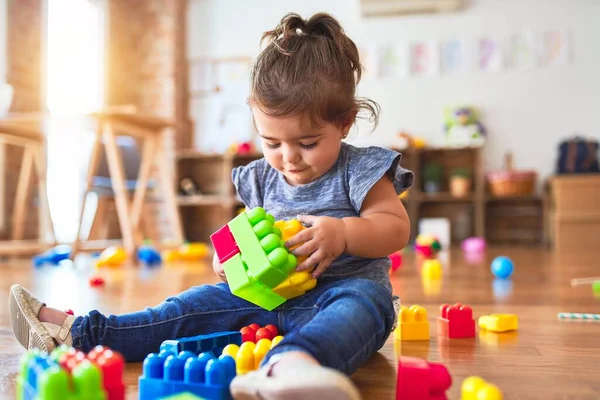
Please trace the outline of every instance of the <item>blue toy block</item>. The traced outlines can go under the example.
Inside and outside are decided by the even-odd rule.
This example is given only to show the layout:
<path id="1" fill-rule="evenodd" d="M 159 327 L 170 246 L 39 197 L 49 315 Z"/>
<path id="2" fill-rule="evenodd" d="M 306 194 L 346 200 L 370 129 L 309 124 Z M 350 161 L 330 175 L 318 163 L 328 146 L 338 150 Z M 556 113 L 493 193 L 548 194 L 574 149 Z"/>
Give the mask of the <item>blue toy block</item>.
<path id="1" fill-rule="evenodd" d="M 156 400 L 181 393 L 189 393 L 210 400 L 232 400 L 230 389 L 230 384 L 236 374 L 236 362 L 231 356 L 223 355 L 216 359 L 212 352 L 201 353 L 197 356 L 190 351 L 183 351 L 178 354 L 174 354 L 166 350 L 159 353 L 149 354 L 145 359 L 143 365 L 143 374 L 139 378 L 139 400 Z"/>
<path id="2" fill-rule="evenodd" d="M 71 247 L 67 245 L 58 245 L 51 249 L 50 249 L 43 253 L 33 257 L 33 263 L 35 267 L 40 267 L 46 264 L 58 265 L 61 261 L 69 259 L 71 251 Z"/>
<path id="3" fill-rule="evenodd" d="M 154 266 L 162 264 L 162 258 L 160 254 L 156 249 L 151 246 L 147 245 L 142 245 L 138 250 L 138 260 L 144 264 L 148 266 Z"/>
<path id="4" fill-rule="evenodd" d="M 160 347 L 160 352 L 167 352 L 176 355 L 182 352 L 190 352 L 197 356 L 202 353 L 212 352 L 216 358 L 221 355 L 223 348 L 229 344 L 242 345 L 242 339 L 240 331 L 227 331 L 225 332 L 219 332 L 211 334 L 163 341 Z"/>

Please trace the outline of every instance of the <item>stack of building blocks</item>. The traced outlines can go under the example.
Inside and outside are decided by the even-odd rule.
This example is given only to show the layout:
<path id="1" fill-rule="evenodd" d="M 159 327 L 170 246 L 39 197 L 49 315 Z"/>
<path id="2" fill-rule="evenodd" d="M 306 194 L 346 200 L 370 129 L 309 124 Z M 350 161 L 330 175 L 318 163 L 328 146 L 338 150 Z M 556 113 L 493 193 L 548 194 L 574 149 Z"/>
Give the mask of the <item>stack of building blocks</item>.
<path id="1" fill-rule="evenodd" d="M 271 311 L 285 302 L 289 298 L 298 296 L 313 288 L 317 281 L 311 280 L 307 274 L 294 275 L 298 260 L 285 246 L 281 229 L 275 226 L 274 216 L 266 213 L 263 208 L 259 207 L 241 213 L 227 224 L 210 236 L 218 258 L 222 265 L 232 293 L 252 303 Z"/>
<path id="2" fill-rule="evenodd" d="M 437 318 L 437 332 L 439 336 L 443 336 L 449 338 L 468 338 L 475 337 L 475 322 L 473 318 L 473 314 L 472 309 L 468 306 L 457 303 L 453 305 L 443 304 L 440 308 L 440 314 Z"/>
<path id="3" fill-rule="evenodd" d="M 501 333 L 505 332 L 518 330 L 518 319 L 517 315 L 513 314 L 492 314 L 490 315 L 485 315 L 481 316 L 478 320 L 478 325 L 480 329 L 488 331 Z"/>
<path id="4" fill-rule="evenodd" d="M 402 305 L 398 315 L 398 323 L 394 335 L 396 339 L 404 341 L 413 341 L 430 340 L 430 329 L 427 312 L 423 307 L 417 305 L 413 305 L 409 308 Z"/>
<path id="5" fill-rule="evenodd" d="M 228 355 L 235 359 L 236 365 L 236 371 L 239 376 L 258 369 L 266 354 L 278 344 L 284 338 L 281 336 L 277 336 L 272 340 L 264 337 L 256 342 L 250 341 L 246 341 L 240 346 L 233 344 L 226 346 L 223 350 L 223 355 Z"/>
<path id="6" fill-rule="evenodd" d="M 182 393 L 171 396 L 164 397 L 159 400 L 207 400 L 207 399 L 200 397 L 188 392 L 183 392 L 185 393 Z"/>
<path id="7" fill-rule="evenodd" d="M 28 351 L 22 359 L 20 372 L 17 378 L 17 385 L 16 392 L 18 400 L 123 400 L 125 396 L 125 390 L 122 377 L 124 361 L 120 354 L 102 346 L 98 346 L 87 354 L 66 346 L 61 346 L 49 354 L 36 349 Z"/>
<path id="8" fill-rule="evenodd" d="M 448 371 L 444 365 L 437 363 L 431 363 L 425 360 L 417 358 L 401 356 L 398 362 L 398 366 L 396 392 L 396 400 L 447 400 L 446 392 L 452 384 L 452 379 Z"/>
<path id="9" fill-rule="evenodd" d="M 464 380 L 461 386 L 461 400 L 503 400 L 503 393 L 498 387 L 477 376 L 470 376 Z"/>
<path id="10" fill-rule="evenodd" d="M 225 346 L 232 344 L 241 345 L 241 334 L 238 330 L 165 341 L 161 344 L 160 353 L 149 354 L 145 359 L 143 365 L 143 373 L 139 378 L 139 400 L 157 400 L 172 395 L 188 393 L 210 400 L 231 400 L 229 386 L 236 374 L 236 364 L 234 358 L 222 353 Z"/>

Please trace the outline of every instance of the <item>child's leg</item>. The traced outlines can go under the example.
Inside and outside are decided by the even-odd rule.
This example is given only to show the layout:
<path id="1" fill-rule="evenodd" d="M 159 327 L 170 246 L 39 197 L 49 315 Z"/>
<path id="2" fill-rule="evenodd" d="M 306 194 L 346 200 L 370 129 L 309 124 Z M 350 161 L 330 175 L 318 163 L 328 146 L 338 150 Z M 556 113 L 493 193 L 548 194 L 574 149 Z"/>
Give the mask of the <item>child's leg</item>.
<path id="1" fill-rule="evenodd" d="M 302 398 L 300 394 L 306 392 L 306 396 L 318 393 L 328 398 L 356 399 L 357 392 L 346 375 L 351 374 L 381 348 L 391 333 L 395 318 L 394 308 L 391 295 L 382 287 L 371 280 L 354 278 L 321 284 L 300 298 L 292 299 L 278 309 L 281 326 L 285 333 L 284 338 L 265 358 L 262 369 L 256 373 L 240 376 L 232 384 L 232 392 L 256 396 L 251 398 L 284 398 L 292 392 Z"/>
<path id="2" fill-rule="evenodd" d="M 70 330 L 74 347 L 87 352 L 97 345 L 104 345 L 123 354 L 127 361 L 141 361 L 149 353 L 158 351 L 160 344 L 165 340 L 229 330 L 239 330 L 242 326 L 257 323 L 263 326 L 269 324 L 277 324 L 277 316 L 232 294 L 226 284 L 206 285 L 193 287 L 175 296 L 168 298 L 161 304 L 128 314 L 106 316 L 95 310 L 84 316 L 75 317 Z M 11 290 L 11 319 L 15 333 L 15 321 L 24 319 L 24 314 L 28 314 L 30 330 L 39 327 L 39 317 L 44 315 L 44 307 L 40 313 L 39 300 L 27 298 L 28 294 L 19 293 L 25 290 L 16 284 Z M 25 309 L 24 313 L 19 313 L 19 308 Z M 26 340 L 18 340 L 23 344 Z"/>

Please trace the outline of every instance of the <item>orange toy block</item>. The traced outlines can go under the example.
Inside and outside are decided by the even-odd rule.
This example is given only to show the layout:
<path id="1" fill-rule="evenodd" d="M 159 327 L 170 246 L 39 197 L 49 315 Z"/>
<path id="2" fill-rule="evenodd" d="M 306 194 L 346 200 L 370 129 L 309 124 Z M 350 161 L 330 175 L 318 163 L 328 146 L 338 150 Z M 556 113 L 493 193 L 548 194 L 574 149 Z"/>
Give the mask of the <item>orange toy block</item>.
<path id="1" fill-rule="evenodd" d="M 438 335 L 450 338 L 464 338 L 475 337 L 475 322 L 473 318 L 473 313 L 471 307 L 457 303 L 451 306 L 447 304 L 443 304 L 440 308 L 440 316 L 437 317 L 437 327 Z"/>
<path id="2" fill-rule="evenodd" d="M 418 305 L 413 305 L 409 308 L 401 306 L 398 317 L 398 324 L 395 330 L 395 334 L 394 335 L 396 339 L 404 341 L 413 341 L 430 340 L 430 330 L 427 312 L 424 308 Z"/>

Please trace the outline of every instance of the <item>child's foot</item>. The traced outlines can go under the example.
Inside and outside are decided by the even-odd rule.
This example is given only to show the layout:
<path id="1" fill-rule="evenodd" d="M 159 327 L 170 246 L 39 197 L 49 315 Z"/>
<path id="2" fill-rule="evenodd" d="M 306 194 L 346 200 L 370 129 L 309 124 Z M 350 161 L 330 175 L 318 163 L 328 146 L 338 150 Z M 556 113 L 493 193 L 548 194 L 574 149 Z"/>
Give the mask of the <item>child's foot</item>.
<path id="1" fill-rule="evenodd" d="M 357 389 L 350 379 L 339 371 L 321 366 L 314 358 L 304 352 L 291 352 L 274 355 L 265 366 L 256 371 L 237 376 L 231 383 L 231 392 L 235 400 L 311 400 L 320 399 L 343 400 L 360 400 L 361 397 Z"/>
<path id="2" fill-rule="evenodd" d="M 21 345 L 27 349 L 37 348 L 50 353 L 57 345 L 66 344 L 72 347 L 72 337 L 70 331 L 75 317 L 67 314 L 55 309 L 48 308 L 28 291 L 19 285 L 13 285 L 10 290 L 9 295 L 9 311 L 12 328 L 15 336 Z"/>

